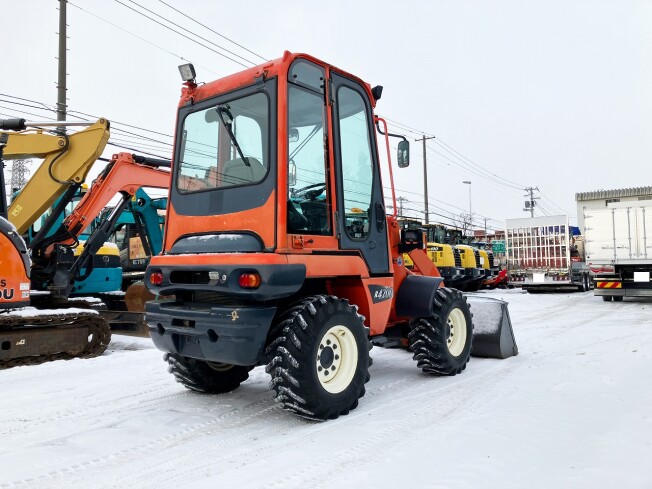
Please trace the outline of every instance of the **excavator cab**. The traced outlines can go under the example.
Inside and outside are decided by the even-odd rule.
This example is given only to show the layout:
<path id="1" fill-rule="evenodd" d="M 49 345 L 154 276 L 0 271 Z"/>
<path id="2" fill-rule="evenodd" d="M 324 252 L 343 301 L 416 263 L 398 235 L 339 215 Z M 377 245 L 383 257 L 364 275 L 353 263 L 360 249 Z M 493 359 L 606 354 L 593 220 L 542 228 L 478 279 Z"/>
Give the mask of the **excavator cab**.
<path id="1" fill-rule="evenodd" d="M 162 254 L 152 257 L 145 274 L 145 283 L 152 293 L 167 297 L 146 303 L 146 320 L 155 346 L 164 351 L 169 371 L 190 390 L 218 393 L 235 389 L 255 366 L 265 364 L 278 402 L 287 409 L 307 418 L 332 419 L 355 408 L 364 392 L 369 373 L 371 339 L 409 348 L 422 371 L 442 375 L 454 375 L 464 370 L 471 351 L 472 327 L 470 310 L 460 291 L 445 288 L 435 266 L 425 254 L 423 239 L 401 231 L 396 215 L 386 215 L 377 138 L 380 133 L 389 153 L 389 135 L 384 121 L 372 112 L 383 90 L 309 55 L 285 53 L 282 58 L 209 83 L 196 84 L 193 70 L 183 68 L 185 82 L 178 110 L 171 182 Z M 409 252 L 421 273 L 408 272 L 401 257 Z M 399 148 L 401 167 L 409 164 L 409 151 L 404 143 Z M 393 203 L 396 208 L 389 164 Z"/>

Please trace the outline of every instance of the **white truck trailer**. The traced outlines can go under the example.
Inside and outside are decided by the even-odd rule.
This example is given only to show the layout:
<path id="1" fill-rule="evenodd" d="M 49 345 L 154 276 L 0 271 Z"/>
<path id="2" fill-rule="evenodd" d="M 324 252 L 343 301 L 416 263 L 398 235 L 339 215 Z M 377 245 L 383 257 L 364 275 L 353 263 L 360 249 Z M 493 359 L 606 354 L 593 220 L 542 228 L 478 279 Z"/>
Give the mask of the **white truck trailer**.
<path id="1" fill-rule="evenodd" d="M 643 205 L 631 201 L 631 203 L 610 203 L 607 207 L 600 209 L 583 209 L 585 228 L 587 262 L 594 273 L 595 295 L 600 296 L 606 301 L 614 300 L 619 301 L 626 297 L 652 296 L 652 285 L 650 281 L 650 275 L 652 271 L 652 208 L 648 209 Z"/>
<path id="2" fill-rule="evenodd" d="M 562 215 L 511 219 L 506 220 L 506 249 L 507 267 L 510 283 L 529 291 L 550 290 L 571 290 L 588 291 L 591 286 L 591 272 L 584 258 L 583 236 L 571 236 L 568 216 Z"/>

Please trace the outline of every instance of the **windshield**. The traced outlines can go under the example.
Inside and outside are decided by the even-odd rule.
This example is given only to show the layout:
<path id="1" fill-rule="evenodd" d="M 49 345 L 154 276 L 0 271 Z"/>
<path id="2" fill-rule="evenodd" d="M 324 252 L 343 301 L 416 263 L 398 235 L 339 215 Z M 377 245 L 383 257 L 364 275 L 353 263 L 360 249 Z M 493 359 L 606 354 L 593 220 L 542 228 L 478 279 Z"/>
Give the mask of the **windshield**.
<path id="1" fill-rule="evenodd" d="M 177 188 L 184 193 L 190 192 L 255 184 L 263 180 L 267 172 L 269 164 L 268 137 L 269 102 L 265 94 L 258 93 L 189 114 L 184 120 L 178 168 Z"/>

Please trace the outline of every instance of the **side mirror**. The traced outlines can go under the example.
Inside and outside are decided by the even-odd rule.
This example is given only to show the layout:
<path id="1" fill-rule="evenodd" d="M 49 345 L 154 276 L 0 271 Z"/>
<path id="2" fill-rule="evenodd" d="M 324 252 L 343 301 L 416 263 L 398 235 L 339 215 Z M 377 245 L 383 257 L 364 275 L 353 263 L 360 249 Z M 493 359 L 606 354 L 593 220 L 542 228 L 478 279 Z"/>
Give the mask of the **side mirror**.
<path id="1" fill-rule="evenodd" d="M 294 161 L 290 160 L 289 164 L 288 175 L 288 187 L 292 187 L 296 186 L 296 165 Z"/>
<path id="2" fill-rule="evenodd" d="M 299 141 L 299 130 L 296 128 L 289 128 L 288 133 L 288 139 L 291 143 Z"/>
<path id="3" fill-rule="evenodd" d="M 398 143 L 397 158 L 399 168 L 404 168 L 409 166 L 409 143 L 406 139 Z"/>

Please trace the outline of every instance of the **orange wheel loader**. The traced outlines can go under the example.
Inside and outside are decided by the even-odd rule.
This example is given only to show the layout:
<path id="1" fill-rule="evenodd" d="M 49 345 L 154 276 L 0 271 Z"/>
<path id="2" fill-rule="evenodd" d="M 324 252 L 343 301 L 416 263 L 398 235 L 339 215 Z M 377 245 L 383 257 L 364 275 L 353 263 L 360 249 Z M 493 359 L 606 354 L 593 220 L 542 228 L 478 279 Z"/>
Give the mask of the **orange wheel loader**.
<path id="1" fill-rule="evenodd" d="M 390 146 L 385 121 L 372 113 L 383 87 L 372 87 L 357 77 L 311 56 L 286 52 L 281 58 L 210 83 L 196 84 L 192 64 L 179 67 L 185 82 L 178 110 L 171 183 L 162 255 L 152 257 L 144 282 L 153 293 L 168 297 L 146 303 L 146 319 L 153 341 L 165 354 L 169 371 L 187 388 L 206 393 L 225 393 L 239 386 L 255 366 L 265 365 L 278 403 L 305 418 L 333 419 L 357 407 L 369 377 L 371 339 L 393 341 L 412 350 L 419 369 L 437 375 L 455 375 L 464 370 L 471 354 L 473 331 L 470 309 L 461 292 L 444 287 L 434 264 L 426 257 L 420 232 L 400 232 L 396 215 L 386 215 L 376 126 L 389 153 Z M 398 143 L 399 168 L 409 164 L 409 146 L 406 139 Z M 420 269 L 418 274 L 406 270 L 401 257 L 407 251 Z M 393 182 L 391 199 L 396 210 Z"/>

